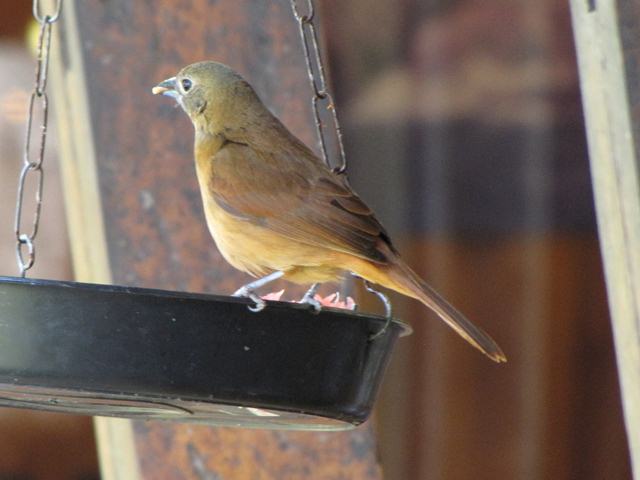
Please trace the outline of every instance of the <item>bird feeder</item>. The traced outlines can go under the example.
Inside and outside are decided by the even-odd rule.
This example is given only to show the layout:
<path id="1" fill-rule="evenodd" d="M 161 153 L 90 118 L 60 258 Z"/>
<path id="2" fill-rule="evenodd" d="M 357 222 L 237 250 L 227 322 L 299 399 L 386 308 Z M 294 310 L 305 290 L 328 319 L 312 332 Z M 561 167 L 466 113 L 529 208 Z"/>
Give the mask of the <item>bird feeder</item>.
<path id="1" fill-rule="evenodd" d="M 60 16 L 60 1 L 54 14 L 45 16 L 33 11 L 41 26 L 36 85 L 32 96 L 31 111 L 39 101 L 46 115 L 40 132 L 39 157 L 34 162 L 29 151 L 32 121 L 30 112 L 24 168 L 20 180 L 16 233 L 21 277 L 0 277 L 0 405 L 100 416 L 171 420 L 229 426 L 307 430 L 338 430 L 350 428 L 367 420 L 396 339 L 410 330 L 394 320 L 382 335 L 377 335 L 390 319 L 329 308 L 316 313 L 307 306 L 270 301 L 264 310 L 255 314 L 248 309 L 251 300 L 173 291 L 22 278 L 32 264 L 42 195 L 40 188 L 36 193 L 35 227 L 30 234 L 21 231 L 22 201 L 26 176 L 42 175 L 48 101 L 46 83 L 52 27 Z M 309 46 L 304 47 L 309 61 Z"/>

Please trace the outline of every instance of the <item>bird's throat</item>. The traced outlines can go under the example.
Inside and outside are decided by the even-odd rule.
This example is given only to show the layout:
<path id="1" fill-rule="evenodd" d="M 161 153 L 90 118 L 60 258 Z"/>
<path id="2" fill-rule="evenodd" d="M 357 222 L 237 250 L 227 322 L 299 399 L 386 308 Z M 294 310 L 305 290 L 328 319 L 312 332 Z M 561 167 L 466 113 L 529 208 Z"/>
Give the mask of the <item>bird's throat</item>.
<path id="1" fill-rule="evenodd" d="M 196 129 L 195 142 L 195 154 L 197 162 L 203 161 L 207 159 L 211 159 L 220 149 L 224 144 L 226 140 L 223 134 L 213 134 L 203 130 Z"/>

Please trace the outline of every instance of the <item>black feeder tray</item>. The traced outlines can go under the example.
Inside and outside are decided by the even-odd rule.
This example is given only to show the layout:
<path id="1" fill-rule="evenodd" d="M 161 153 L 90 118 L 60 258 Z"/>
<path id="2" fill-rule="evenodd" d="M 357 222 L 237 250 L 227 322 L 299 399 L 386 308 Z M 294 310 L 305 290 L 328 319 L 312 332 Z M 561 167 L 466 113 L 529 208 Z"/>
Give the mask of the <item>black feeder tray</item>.
<path id="1" fill-rule="evenodd" d="M 396 338 L 411 331 L 404 324 L 394 321 L 385 333 L 370 341 L 370 337 L 383 327 L 385 318 L 328 308 L 315 315 L 307 306 L 271 301 L 261 313 L 248 312 L 249 299 L 114 286 L 4 277 L 0 277 L 0 406 L 37 409 L 100 416 L 171 420 L 227 426 L 305 430 L 344 430 L 363 423 L 369 415 Z"/>

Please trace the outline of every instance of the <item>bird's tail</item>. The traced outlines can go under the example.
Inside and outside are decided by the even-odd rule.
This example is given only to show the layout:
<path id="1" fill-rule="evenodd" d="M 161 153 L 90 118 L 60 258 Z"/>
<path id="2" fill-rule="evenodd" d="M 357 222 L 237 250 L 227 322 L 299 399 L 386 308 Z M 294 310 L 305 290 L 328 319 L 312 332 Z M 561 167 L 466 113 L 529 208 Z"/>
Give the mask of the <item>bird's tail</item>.
<path id="1" fill-rule="evenodd" d="M 395 262 L 386 270 L 385 275 L 376 279 L 370 279 L 374 282 L 416 299 L 435 312 L 448 325 L 472 345 L 497 363 L 506 362 L 506 356 L 494 340 L 487 334 L 468 320 L 432 288 L 428 285 L 398 257 Z"/>

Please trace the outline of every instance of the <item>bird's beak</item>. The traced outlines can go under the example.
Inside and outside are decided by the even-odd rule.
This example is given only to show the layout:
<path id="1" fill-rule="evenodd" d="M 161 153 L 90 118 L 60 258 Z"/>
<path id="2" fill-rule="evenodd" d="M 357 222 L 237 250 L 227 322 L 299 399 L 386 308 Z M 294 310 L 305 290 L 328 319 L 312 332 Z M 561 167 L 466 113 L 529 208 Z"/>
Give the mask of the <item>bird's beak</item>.
<path id="1" fill-rule="evenodd" d="M 167 96 L 177 99 L 180 95 L 176 88 L 176 80 L 175 76 L 165 80 L 160 83 L 154 87 L 153 86 L 152 93 L 155 95 L 161 94 Z"/>

